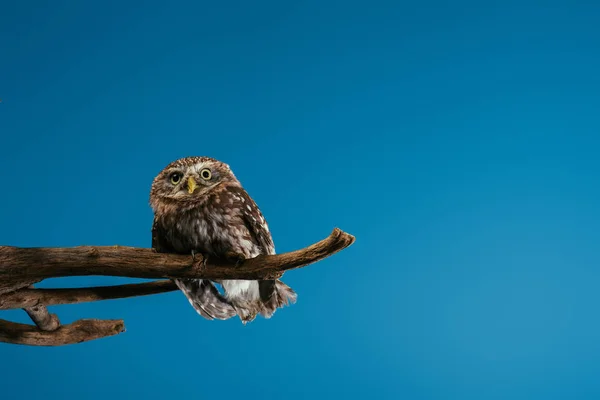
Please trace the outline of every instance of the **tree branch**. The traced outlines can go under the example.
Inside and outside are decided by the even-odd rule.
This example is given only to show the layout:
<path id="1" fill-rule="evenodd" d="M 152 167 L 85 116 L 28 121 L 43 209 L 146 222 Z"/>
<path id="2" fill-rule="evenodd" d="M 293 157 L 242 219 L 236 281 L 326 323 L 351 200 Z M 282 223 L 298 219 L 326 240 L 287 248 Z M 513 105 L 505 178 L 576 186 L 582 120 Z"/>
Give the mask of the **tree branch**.
<path id="1" fill-rule="evenodd" d="M 42 331 L 33 326 L 29 325 L 0 320 L 0 342 L 15 344 L 41 346 L 55 346 L 79 343 L 104 337 L 111 336 L 124 332 L 124 324 L 122 320 L 105 320 L 86 319 L 77 321 L 68 325 L 63 325 L 51 332 L 46 331 Z"/>
<path id="2" fill-rule="evenodd" d="M 354 237 L 336 228 L 328 238 L 301 250 L 275 255 L 262 255 L 242 262 L 235 266 L 225 260 L 209 259 L 205 269 L 203 257 L 197 254 L 193 262 L 191 256 L 161 253 L 157 253 L 150 249 L 146 249 L 116 246 L 82 246 L 70 248 L 30 248 L 0 247 L 0 294 L 20 288 L 26 282 L 37 282 L 47 278 L 92 275 L 117 276 L 158 279 L 163 278 L 199 278 L 216 280 L 227 279 L 273 279 L 281 276 L 284 271 L 305 266 L 327 257 L 351 245 L 354 241 Z M 8 288 L 6 282 L 14 286 Z"/>
<path id="3" fill-rule="evenodd" d="M 163 278 L 175 279 L 179 278 L 206 279 L 217 281 L 228 279 L 277 279 L 287 270 L 303 267 L 323 259 L 351 245 L 355 237 L 335 228 L 329 237 L 303 249 L 275 255 L 263 255 L 234 264 L 230 261 L 211 258 L 206 260 L 199 254 L 195 258 L 185 255 L 158 253 L 150 249 L 115 246 L 82 246 L 70 248 L 32 248 L 0 247 L 0 309 L 24 308 L 38 327 L 0 320 L 0 342 L 46 346 L 53 346 L 77 343 L 117 334 L 125 330 L 122 320 L 80 320 L 68 325 L 61 325 L 56 315 L 49 313 L 45 306 L 103 300 L 160 293 L 177 289 L 171 281 L 161 281 L 106 287 L 71 289 L 34 289 L 31 285 L 47 278 L 95 275 L 158 279 Z"/>
<path id="4" fill-rule="evenodd" d="M 0 310 L 28 307 L 35 307 L 40 305 L 51 306 L 49 305 L 70 304 L 115 299 L 155 294 L 173 291 L 178 289 L 176 285 L 170 280 L 161 280 L 152 282 L 111 286 L 104 286 L 84 288 L 62 289 L 22 289 L 0 296 Z"/>

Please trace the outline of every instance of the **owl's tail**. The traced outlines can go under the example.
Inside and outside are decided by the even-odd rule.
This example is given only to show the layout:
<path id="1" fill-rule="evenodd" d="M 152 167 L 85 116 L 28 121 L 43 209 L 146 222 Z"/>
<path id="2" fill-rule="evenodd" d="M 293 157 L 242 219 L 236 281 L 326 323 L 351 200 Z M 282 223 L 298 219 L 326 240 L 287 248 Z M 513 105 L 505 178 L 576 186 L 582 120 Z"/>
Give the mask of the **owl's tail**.
<path id="1" fill-rule="evenodd" d="M 274 314 L 277 309 L 296 302 L 297 298 L 297 295 L 293 289 L 280 280 L 267 280 L 265 281 L 259 281 L 259 286 L 260 294 L 263 304 L 260 314 L 265 318 L 269 318 Z"/>
<path id="2" fill-rule="evenodd" d="M 217 319 L 220 320 L 226 320 L 237 314 L 232 305 L 221 295 L 211 281 L 200 279 L 176 279 L 174 282 L 187 298 L 194 309 L 203 317 L 209 320 Z"/>

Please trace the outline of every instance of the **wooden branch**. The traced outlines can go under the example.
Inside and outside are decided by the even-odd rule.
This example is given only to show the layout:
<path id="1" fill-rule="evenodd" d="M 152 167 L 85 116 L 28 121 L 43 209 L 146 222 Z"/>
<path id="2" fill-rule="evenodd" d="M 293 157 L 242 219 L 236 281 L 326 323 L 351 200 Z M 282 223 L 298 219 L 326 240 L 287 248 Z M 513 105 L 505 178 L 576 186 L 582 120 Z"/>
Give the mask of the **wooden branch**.
<path id="1" fill-rule="evenodd" d="M 113 299 L 141 296 L 161 293 L 173 291 L 178 289 L 176 285 L 170 280 L 161 280 L 152 282 L 111 286 L 104 286 L 84 288 L 62 289 L 22 289 L 0 296 L 0 310 L 28 307 L 36 307 L 40 305 L 50 306 L 48 305 L 70 304 Z"/>
<path id="2" fill-rule="evenodd" d="M 45 331 L 53 331 L 59 328 L 60 322 L 56 314 L 50 314 L 47 308 L 43 305 L 35 305 L 37 306 L 28 307 L 24 308 L 24 309 L 39 329 Z"/>
<path id="3" fill-rule="evenodd" d="M 234 264 L 230 261 L 210 258 L 205 260 L 201 255 L 192 256 L 161 253 L 149 249 L 115 246 L 82 246 L 70 248 L 34 248 L 0 247 L 0 309 L 24 308 L 38 327 L 0 320 L 0 342 L 45 346 L 53 346 L 77 343 L 117 334 L 125 330 L 123 320 L 80 320 L 68 325 L 60 325 L 58 318 L 46 310 L 47 305 L 76 303 L 161 293 L 177 289 L 170 280 L 106 287 L 71 289 L 33 289 L 31 285 L 47 278 L 94 275 L 160 279 L 192 278 L 219 281 L 226 279 L 277 279 L 287 270 L 303 267 L 323 259 L 351 245 L 355 237 L 335 228 L 329 237 L 303 249 L 281 254 L 260 256 Z"/>
<path id="4" fill-rule="evenodd" d="M 19 307 L 23 307 L 23 308 L 39 329 L 47 331 L 52 331 L 56 330 L 60 326 L 60 322 L 57 315 L 49 313 L 48 309 L 43 305 L 36 303 L 37 304 L 26 305 L 24 304 Z M 35 287 L 31 284 L 28 288 L 32 289 Z"/>
<path id="5" fill-rule="evenodd" d="M 38 330 L 35 326 L 0 320 L 0 342 L 15 344 L 39 346 L 55 346 L 79 343 L 104 337 L 115 335 L 125 331 L 123 320 L 106 320 L 82 319 L 68 325 L 63 325 L 51 332 Z"/>
<path id="6" fill-rule="evenodd" d="M 216 280 L 227 279 L 273 279 L 281 276 L 284 271 L 305 266 L 327 257 L 351 245 L 354 241 L 354 237 L 336 228 L 327 239 L 300 250 L 276 255 L 260 256 L 240 262 L 236 267 L 224 260 L 208 259 L 205 266 L 203 257 L 197 254 L 194 262 L 191 256 L 161 253 L 157 253 L 150 249 L 146 249 L 116 246 L 110 247 L 81 246 L 70 248 L 30 248 L 0 247 L 0 294 L 22 287 L 25 282 L 36 282 L 47 278 L 92 275 L 117 276 L 157 279 L 162 278 L 200 278 Z M 13 286 L 9 287 L 2 282 L 7 282 Z"/>

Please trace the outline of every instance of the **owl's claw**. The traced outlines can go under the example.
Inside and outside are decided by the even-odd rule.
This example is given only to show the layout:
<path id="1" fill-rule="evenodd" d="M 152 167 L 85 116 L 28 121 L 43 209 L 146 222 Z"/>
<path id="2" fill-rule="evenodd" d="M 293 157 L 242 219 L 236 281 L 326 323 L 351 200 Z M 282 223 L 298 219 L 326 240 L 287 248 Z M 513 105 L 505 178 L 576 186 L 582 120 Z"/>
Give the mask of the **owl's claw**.
<path id="1" fill-rule="evenodd" d="M 204 272 L 207 268 L 207 264 L 208 258 L 209 258 L 207 254 L 204 254 L 203 256 L 203 260 L 201 266 L 201 271 Z"/>
<path id="2" fill-rule="evenodd" d="M 200 264 L 200 270 L 203 274 L 207 267 L 208 256 L 207 254 L 202 254 L 202 261 Z M 196 254 L 198 254 L 199 253 L 193 250 L 192 249 L 191 253 L 194 264 L 196 261 Z"/>

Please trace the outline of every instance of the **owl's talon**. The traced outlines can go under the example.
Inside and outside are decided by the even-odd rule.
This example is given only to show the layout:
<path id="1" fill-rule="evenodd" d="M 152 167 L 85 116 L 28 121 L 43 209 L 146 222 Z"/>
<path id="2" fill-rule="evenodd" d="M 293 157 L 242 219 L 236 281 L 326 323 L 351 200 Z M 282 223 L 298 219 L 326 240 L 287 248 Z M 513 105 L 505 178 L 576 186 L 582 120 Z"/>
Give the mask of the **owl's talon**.
<path id="1" fill-rule="evenodd" d="M 207 254 L 202 254 L 202 260 L 200 264 L 200 272 L 203 274 L 207 267 L 208 256 Z M 192 249 L 191 253 L 194 265 L 196 262 L 196 255 L 199 253 L 193 250 Z"/>
<path id="2" fill-rule="evenodd" d="M 203 255 L 203 260 L 201 264 L 201 271 L 204 272 L 207 268 L 208 255 L 206 254 Z"/>

